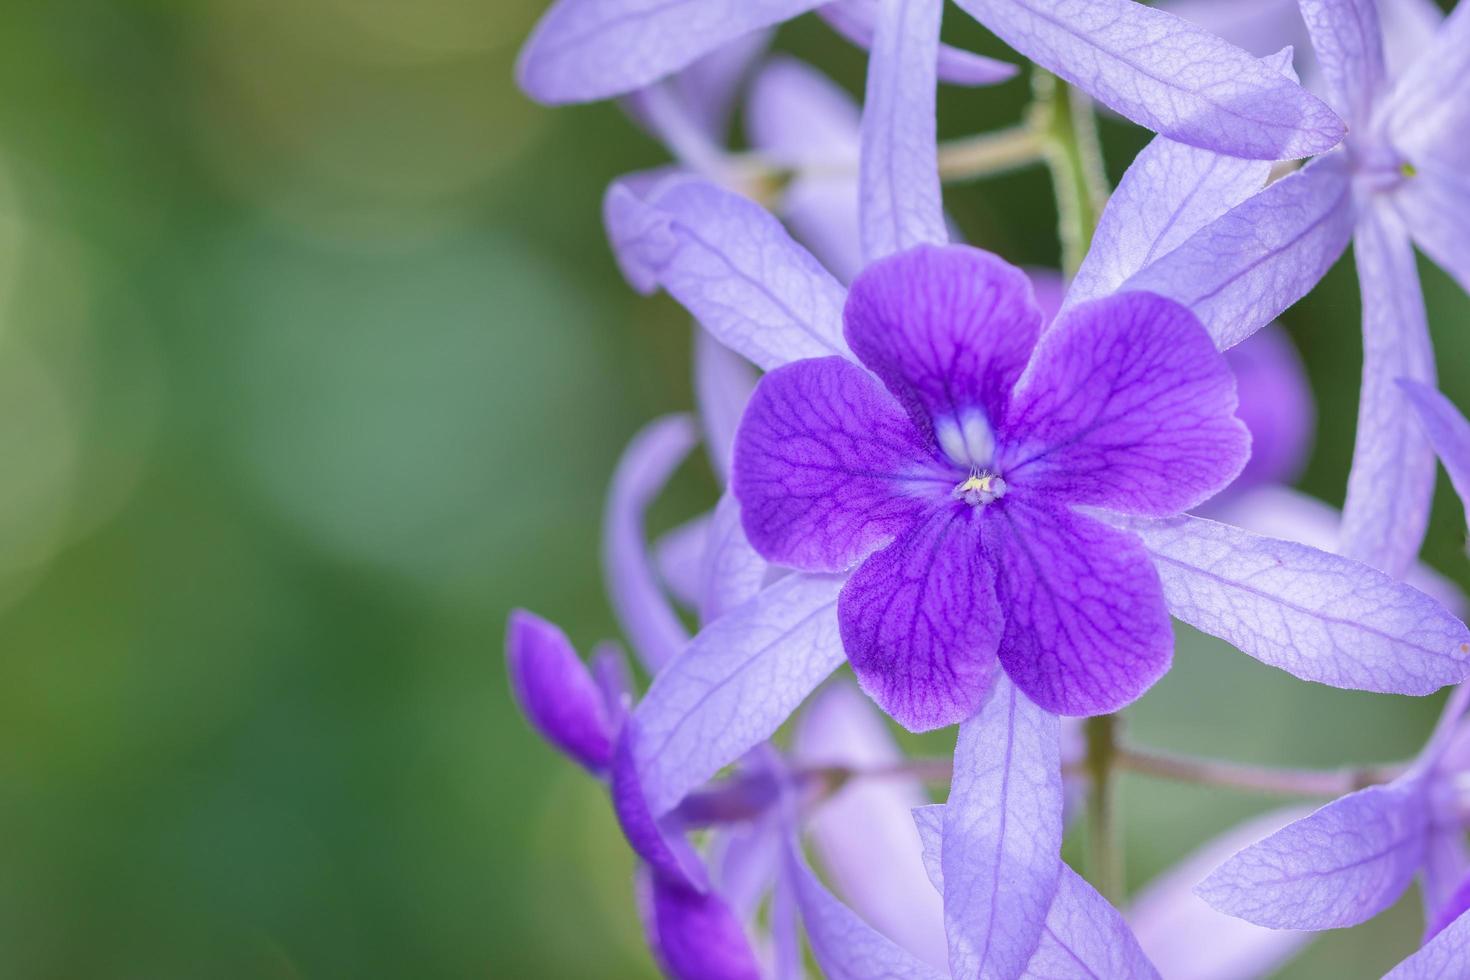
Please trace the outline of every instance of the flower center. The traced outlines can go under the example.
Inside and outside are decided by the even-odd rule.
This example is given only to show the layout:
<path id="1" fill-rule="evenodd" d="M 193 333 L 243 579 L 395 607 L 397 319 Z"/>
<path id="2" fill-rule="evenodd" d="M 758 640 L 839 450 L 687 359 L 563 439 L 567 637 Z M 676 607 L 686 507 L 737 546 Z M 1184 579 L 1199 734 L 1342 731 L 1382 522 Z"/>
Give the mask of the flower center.
<path id="1" fill-rule="evenodd" d="M 987 505 L 1004 496 L 1007 490 L 1006 481 L 997 474 L 986 472 L 978 474 L 973 473 L 963 482 L 957 485 L 952 492 L 952 497 L 976 507 Z"/>

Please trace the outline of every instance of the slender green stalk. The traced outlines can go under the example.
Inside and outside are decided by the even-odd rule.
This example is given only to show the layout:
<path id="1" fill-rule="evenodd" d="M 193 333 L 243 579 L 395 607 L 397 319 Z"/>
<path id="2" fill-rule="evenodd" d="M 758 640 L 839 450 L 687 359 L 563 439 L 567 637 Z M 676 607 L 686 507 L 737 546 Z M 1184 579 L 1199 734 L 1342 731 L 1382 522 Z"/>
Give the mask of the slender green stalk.
<path id="1" fill-rule="evenodd" d="M 941 179 L 951 184 L 1002 174 L 1041 162 L 1045 159 L 1047 139 L 1033 125 L 1024 124 L 940 143 L 938 149 L 938 165 Z"/>
<path id="2" fill-rule="evenodd" d="M 1117 818 L 1115 766 L 1118 753 L 1117 738 L 1118 717 L 1110 714 L 1086 719 L 1084 726 L 1087 750 L 1085 764 L 1089 778 L 1086 807 L 1089 859 L 1092 883 L 1102 895 L 1115 905 L 1121 905 L 1126 893 L 1122 838 Z"/>
<path id="3" fill-rule="evenodd" d="M 1086 253 L 1108 195 L 1108 188 L 1092 102 L 1087 96 L 1044 72 L 1037 70 L 1033 75 L 1032 127 L 1043 136 L 1046 162 L 1052 175 L 1058 210 L 1058 225 L 1062 248 L 1063 271 L 1069 277 L 1075 273 Z"/>

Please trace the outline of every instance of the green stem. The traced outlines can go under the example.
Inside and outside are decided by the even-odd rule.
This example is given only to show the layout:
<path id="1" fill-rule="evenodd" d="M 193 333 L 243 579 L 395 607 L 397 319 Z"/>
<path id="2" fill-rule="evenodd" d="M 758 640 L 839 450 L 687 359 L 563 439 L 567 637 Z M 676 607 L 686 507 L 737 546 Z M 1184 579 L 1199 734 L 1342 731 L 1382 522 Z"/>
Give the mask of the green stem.
<path id="1" fill-rule="evenodd" d="M 1087 752 L 1085 763 L 1089 778 L 1086 809 L 1091 880 L 1098 891 L 1115 905 L 1120 905 L 1126 894 L 1122 843 L 1116 808 L 1115 764 L 1118 754 L 1117 736 L 1118 718 L 1112 714 L 1088 718 L 1084 724 Z"/>
<path id="2" fill-rule="evenodd" d="M 1087 96 L 1039 69 L 1033 73 L 1033 128 L 1042 135 L 1046 162 L 1051 172 L 1058 208 L 1059 236 L 1061 240 L 1063 272 L 1070 278 L 1080 267 L 1109 194 L 1092 102 Z"/>
<path id="3" fill-rule="evenodd" d="M 1047 139 L 1033 125 L 1024 124 L 943 142 L 938 145 L 938 166 L 941 179 L 948 183 L 957 183 L 996 175 L 1027 167 L 1045 159 Z"/>

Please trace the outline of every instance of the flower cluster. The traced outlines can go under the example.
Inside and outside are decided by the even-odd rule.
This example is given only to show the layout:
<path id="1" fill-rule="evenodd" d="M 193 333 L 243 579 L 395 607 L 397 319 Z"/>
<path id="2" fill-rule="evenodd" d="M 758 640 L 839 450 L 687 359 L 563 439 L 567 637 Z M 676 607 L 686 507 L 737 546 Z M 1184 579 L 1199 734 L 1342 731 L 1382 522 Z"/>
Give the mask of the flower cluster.
<path id="1" fill-rule="evenodd" d="M 1455 588 L 1419 563 L 1439 458 L 1470 508 L 1470 424 L 1438 390 L 1414 246 L 1470 290 L 1470 7 L 1444 15 L 1422 0 L 1299 0 L 1244 3 L 1229 27 L 1198 1 L 1151 7 L 1129 0 L 955 0 L 1033 66 L 1034 110 L 1017 128 L 942 144 L 936 138 L 936 85 L 999 85 L 1020 68 L 940 43 L 942 0 L 556 0 L 523 50 L 519 82 L 547 104 L 616 98 L 677 162 L 614 182 L 603 215 L 618 265 L 639 292 L 666 291 L 695 318 L 697 416 L 656 420 L 627 447 L 609 492 L 603 559 L 613 608 L 651 683 L 641 697 L 616 645 L 602 647 L 588 670 L 559 628 L 525 611 L 512 613 L 506 642 L 513 687 L 527 717 L 549 742 L 603 781 L 639 867 L 636 886 L 652 952 L 669 976 L 691 980 L 802 976 L 807 952 L 833 978 L 1204 977 L 1256 975 L 1287 959 L 1316 931 L 1364 922 L 1422 877 L 1426 938 L 1393 978 L 1470 976 L 1470 683 L 1456 688 L 1421 756 L 1401 766 L 1335 771 L 1272 770 L 1162 754 L 1123 743 L 1112 719 L 1170 669 L 1176 618 L 1302 680 L 1381 694 L 1426 695 L 1470 679 L 1470 638 Z M 1289 488 L 1312 430 L 1312 402 L 1293 348 L 1272 319 L 1311 290 L 1352 242 L 1362 295 L 1363 373 L 1356 445 L 1342 514 Z M 1312 813 L 1271 814 L 1215 841 L 1136 897 L 1126 917 L 1111 850 L 1110 775 L 1119 769 L 1340 799 Z M 1057 188 L 1063 272 L 1024 270 L 954 239 L 941 194 L 946 176 L 977 177 L 1034 162 L 1050 166 Z M 767 49 L 774 26 L 811 11 L 869 54 L 862 106 L 812 67 Z M 723 493 L 710 511 L 649 546 L 643 513 L 700 439 Z M 1096 165 L 1092 101 L 1157 133 L 1109 195 Z M 883 716 L 914 732 L 958 726 L 953 758 L 906 758 Z M 1086 810 L 1092 864 L 1085 879 L 1061 860 L 1062 836 L 1077 809 Z M 744 149 L 727 139 L 735 105 L 746 123 Z M 1303 44 L 1308 87 L 1298 82 L 1291 42 Z M 930 804 L 926 786 L 948 784 L 946 803 Z"/>

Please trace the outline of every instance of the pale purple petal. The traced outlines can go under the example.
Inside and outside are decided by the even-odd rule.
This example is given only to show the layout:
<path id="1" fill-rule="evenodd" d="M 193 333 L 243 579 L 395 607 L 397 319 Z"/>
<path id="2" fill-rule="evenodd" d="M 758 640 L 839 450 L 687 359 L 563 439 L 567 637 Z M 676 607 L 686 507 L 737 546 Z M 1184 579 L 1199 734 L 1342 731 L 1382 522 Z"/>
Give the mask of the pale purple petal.
<path id="1" fill-rule="evenodd" d="M 609 789 L 613 807 L 621 828 L 633 851 L 649 865 L 658 879 L 695 891 L 706 891 L 709 885 L 707 870 L 697 854 L 680 832 L 652 811 L 649 805 L 647 786 L 634 756 L 639 735 L 636 718 L 629 718 L 625 724 L 616 744 L 610 774 Z"/>
<path id="2" fill-rule="evenodd" d="M 1284 177 L 1196 232 L 1174 250 L 1128 280 L 1126 288 L 1154 292 L 1174 299 L 1191 309 L 1205 325 L 1221 349 L 1229 348 L 1265 325 L 1312 289 L 1345 249 L 1353 230 L 1353 210 L 1345 157 L 1338 152 L 1315 160 L 1298 172 Z"/>
<path id="3" fill-rule="evenodd" d="M 756 77 L 746 109 L 746 120 L 752 145 L 771 158 L 794 168 L 795 176 L 782 195 L 779 209 L 791 230 L 840 281 L 849 282 L 864 265 L 858 223 L 858 170 L 860 111 L 851 94 L 817 70 L 793 58 L 778 56 L 771 58 Z"/>
<path id="4" fill-rule="evenodd" d="M 1386 68 L 1389 79 L 1398 78 L 1410 65 L 1419 60 L 1434 43 L 1436 35 L 1446 16 L 1434 0 L 1380 0 L 1379 13 L 1384 40 Z"/>
<path id="5" fill-rule="evenodd" d="M 944 968 L 947 960 L 942 901 L 931 885 L 920 857 L 923 846 L 910 812 L 928 801 L 920 780 L 885 774 L 878 778 L 850 780 L 813 812 L 806 822 L 809 837 L 833 887 L 866 922 L 932 966 Z M 791 756 L 802 766 L 844 766 L 860 771 L 881 770 L 901 762 L 904 757 L 872 703 L 849 683 L 833 684 L 816 697 L 804 712 L 793 739 Z"/>
<path id="6" fill-rule="evenodd" d="M 1047 914 L 1040 942 L 1022 974 L 1023 980 L 1082 980 L 1086 978 L 1125 978 L 1131 980 L 1158 980 L 1159 974 L 1116 909 L 1071 868 L 1063 864 L 1055 895 Z"/>
<path id="7" fill-rule="evenodd" d="M 911 815 L 920 838 L 922 847 L 921 855 L 925 871 L 929 881 L 936 892 L 942 895 L 944 889 L 942 857 L 944 804 L 930 804 L 914 808 Z"/>
<path id="8" fill-rule="evenodd" d="M 1141 946 L 1163 976 L 1171 980 L 1234 980 L 1271 975 L 1315 937 L 1309 932 L 1268 929 L 1219 912 L 1194 893 L 1195 884 L 1232 854 L 1310 813 L 1310 808 L 1292 807 L 1254 817 L 1215 838 L 1148 883 L 1132 900 L 1128 919 Z"/>
<path id="9" fill-rule="evenodd" d="M 947 975 L 933 969 L 874 929 L 832 895 L 814 876 L 799 854 L 794 840 L 786 848 L 785 870 L 794 890 L 814 959 L 828 976 L 842 980 L 945 980 Z"/>
<path id="10" fill-rule="evenodd" d="M 761 980 L 759 967 L 739 921 L 724 902 L 712 893 L 700 893 L 666 881 L 655 874 L 648 876 L 645 887 L 649 889 L 650 919 L 649 932 L 656 945 L 656 956 L 667 974 L 674 980 Z"/>
<path id="11" fill-rule="evenodd" d="M 1269 928 L 1318 930 L 1351 926 L 1371 918 L 1397 900 L 1413 879 L 1424 854 L 1428 814 L 1422 786 L 1414 781 L 1367 788 L 1341 798 L 1234 855 L 1198 885 L 1198 894 L 1218 910 Z"/>
<path id="12" fill-rule="evenodd" d="M 731 492 L 727 491 L 721 497 L 712 516 L 700 571 L 700 599 L 698 606 L 701 622 L 707 624 L 754 597 L 766 582 L 768 565 L 749 543 L 741 525 L 739 505 Z"/>
<path id="13" fill-rule="evenodd" d="M 604 514 L 603 567 L 611 605 L 635 652 L 650 669 L 658 669 L 688 642 L 688 634 L 658 582 L 645 539 L 644 515 L 671 475 L 693 447 L 696 437 L 692 420 L 684 415 L 659 418 L 640 431 L 629 444 L 615 470 Z"/>
<path id="14" fill-rule="evenodd" d="M 1300 18 L 1297 0 L 1229 0 L 1223 4 L 1218 0 L 1164 0 L 1156 5 L 1254 54 L 1263 56 L 1288 43 L 1306 42 L 1305 30 Z"/>
<path id="15" fill-rule="evenodd" d="M 1470 124 L 1470 8 L 1458 3 L 1442 25 L 1427 50 L 1420 50 L 1395 84 L 1380 121 L 1391 141 L 1415 165 L 1435 161 L 1460 174 L 1470 161 L 1470 150 L 1464 138 L 1465 127 Z"/>
<path id="16" fill-rule="evenodd" d="M 1174 16 L 1128 0 L 957 0 L 960 6 L 1021 53 L 1137 123 L 1177 141 L 1235 156 L 1269 160 L 1297 158 L 1325 151 L 1342 140 L 1344 125 L 1326 106 L 1272 68 L 1234 46 Z"/>
<path id="17" fill-rule="evenodd" d="M 658 675 L 634 714 L 640 728 L 634 751 L 652 809 L 657 814 L 667 813 L 690 791 L 776 731 L 806 695 L 844 660 L 836 620 L 836 599 L 842 580 L 823 576 L 793 575 L 767 588 L 760 595 L 703 629 L 685 650 Z"/>
<path id="18" fill-rule="evenodd" d="M 1470 913 L 1461 916 L 1437 935 L 1421 949 L 1385 975 L 1384 980 L 1454 980 L 1463 975 L 1463 968 L 1470 959 Z"/>
<path id="19" fill-rule="evenodd" d="M 1383 42 L 1376 0 L 1300 0 L 1300 7 L 1326 88 L 1328 103 L 1354 128 L 1369 123 L 1372 109 L 1384 82 Z"/>
<path id="20" fill-rule="evenodd" d="M 984 86 L 1003 82 L 1017 75 L 1019 68 L 1015 65 L 942 44 L 938 47 L 937 66 L 938 78 L 948 83 L 963 86 Z M 865 48 L 872 46 L 878 20 L 880 0 L 841 0 L 818 8 L 818 13 L 840 34 L 853 43 Z"/>
<path id="21" fill-rule="evenodd" d="M 594 647 L 591 659 L 591 673 L 601 696 L 614 731 L 620 730 L 633 705 L 633 680 L 626 655 L 618 643 L 611 641 L 602 641 Z"/>
<path id="22" fill-rule="evenodd" d="M 995 592 L 992 559 L 983 549 L 981 535 L 982 514 L 967 504 L 955 503 L 934 510 L 926 519 L 859 566 L 842 591 L 839 603 L 839 622 L 844 649 L 861 686 L 889 715 L 911 731 L 924 731 L 955 724 L 972 715 L 984 700 L 997 670 L 996 653 L 1005 620 Z"/>
<path id="23" fill-rule="evenodd" d="M 604 218 L 619 263 L 633 285 L 646 293 L 660 285 L 684 305 L 718 341 L 765 369 L 803 358 L 848 353 L 840 332 L 844 289 L 811 255 L 794 242 L 777 220 L 753 201 L 697 178 L 675 176 L 658 182 L 641 197 L 635 186 L 615 181 L 604 200 Z"/>
<path id="24" fill-rule="evenodd" d="M 998 656 L 1009 678 L 1045 710 L 1068 715 L 1088 715 L 1114 711 L 1137 698 L 1169 668 L 1173 649 L 1173 636 L 1158 576 L 1138 539 L 1068 510 L 1019 506 L 1017 494 L 999 502 L 998 516 L 985 522 L 985 545 L 996 566 L 996 591 L 1007 621 Z"/>
<path id="25" fill-rule="evenodd" d="M 728 824 L 711 829 L 705 857 L 714 879 L 714 886 L 730 908 L 743 921 L 753 921 L 765 896 L 770 890 L 778 869 L 782 840 L 781 821 L 770 814 L 756 821 Z"/>
<path id="26" fill-rule="evenodd" d="M 669 80 L 688 112 L 717 145 L 723 144 L 742 87 L 754 70 L 757 63 L 766 52 L 774 35 L 774 30 L 761 30 L 744 35 L 721 46 L 691 64 Z"/>
<path id="27" fill-rule="evenodd" d="M 778 874 L 772 896 L 769 913 L 769 930 L 771 934 L 771 970 L 772 980 L 806 980 L 805 956 L 800 925 L 800 913 L 795 894 L 795 888 L 788 874 Z"/>
<path id="28" fill-rule="evenodd" d="M 1466 845 L 1464 828 L 1453 825 L 1448 827 L 1432 827 L 1428 836 L 1424 865 L 1420 882 L 1421 899 L 1424 907 L 1426 924 L 1436 932 L 1443 928 L 1455 916 L 1447 916 L 1444 911 L 1452 906 L 1465 910 L 1459 903 L 1470 900 L 1470 893 L 1464 886 L 1470 879 L 1470 852 Z"/>
<path id="29" fill-rule="evenodd" d="M 707 129 L 701 119 L 694 115 L 674 87 L 672 80 L 665 80 L 637 90 L 623 97 L 620 102 L 631 118 L 668 149 L 677 163 L 697 173 L 716 179 L 725 164 L 725 154 L 722 144 Z"/>
<path id="30" fill-rule="evenodd" d="M 752 545 L 771 562 L 811 571 L 842 571 L 910 526 L 928 506 L 938 484 L 940 499 L 954 484 L 953 476 L 942 471 L 903 412 L 877 382 L 853 363 L 836 357 L 802 361 L 768 373 L 759 383 L 737 435 L 732 486 L 740 505 L 743 526 Z"/>
<path id="31" fill-rule="evenodd" d="M 989 253 L 965 246 L 933 247 L 921 246 L 872 264 L 853 283 L 845 310 L 845 334 L 856 356 L 879 376 L 924 432 L 931 433 L 950 459 L 965 466 L 989 467 L 994 446 L 994 427 L 1004 416 L 1011 388 L 1024 369 L 1039 332 L 1041 316 L 1025 273 Z"/>
<path id="32" fill-rule="evenodd" d="M 712 515 L 706 513 L 677 526 L 657 539 L 654 550 L 654 561 L 660 581 L 674 599 L 686 606 L 697 609 L 702 592 L 701 572 L 704 562 Z"/>
<path id="33" fill-rule="evenodd" d="M 952 977 L 1019 977 L 1038 944 L 1061 875 L 1062 797 L 1057 720 L 1001 677 L 978 715 L 960 725 L 950 796 L 945 807 L 941 857 L 946 926 L 949 938 Z"/>
<path id="34" fill-rule="evenodd" d="M 1262 537 L 1228 525 L 1185 516 L 1156 521 L 1136 520 L 1118 522 L 1142 538 L 1158 570 L 1171 614 L 1196 628 L 1230 642 L 1248 655 L 1304 679 L 1339 687 L 1388 693 L 1425 695 L 1470 675 L 1470 631 L 1428 596 L 1364 564 L 1303 545 Z"/>
<path id="35" fill-rule="evenodd" d="M 1294 481 L 1306 464 L 1315 425 L 1315 406 L 1300 356 L 1283 328 L 1273 323 L 1226 352 L 1226 359 L 1236 379 L 1238 403 L 1236 414 L 1251 433 L 1251 457 L 1229 489 L 1234 494 L 1266 484 L 1288 484 Z"/>
<path id="36" fill-rule="evenodd" d="M 512 610 L 507 627 L 506 652 L 512 692 L 531 725 L 548 741 L 594 773 L 603 773 L 612 759 L 613 725 L 599 688 L 560 628 L 528 611 Z"/>
<path id="37" fill-rule="evenodd" d="M 1449 165 L 1436 161 L 1425 160 L 1415 165 L 1416 174 L 1404 180 L 1388 198 L 1417 245 L 1437 264 L 1457 280 L 1462 289 L 1470 291 L 1470 176 L 1463 171 L 1465 164 Z"/>
<path id="38" fill-rule="evenodd" d="M 818 6 L 823 0 L 558 0 L 543 16 L 522 51 L 517 66 L 517 82 L 533 98 L 550 104 L 591 101 L 626 93 L 680 69 L 722 45 Z"/>
<path id="39" fill-rule="evenodd" d="M 1064 308 L 1117 292 L 1128 279 L 1174 249 L 1199 230 L 1264 187 L 1270 171 L 1270 163 L 1230 157 L 1158 137 L 1140 152 L 1123 176 L 1103 211 L 1087 254 L 1068 291 Z"/>
<path id="40" fill-rule="evenodd" d="M 1470 524 L 1470 424 L 1449 399 L 1433 388 L 1411 380 L 1401 380 L 1400 384 L 1413 406 L 1465 509 L 1467 524 Z"/>
<path id="41" fill-rule="evenodd" d="M 860 166 L 860 228 L 864 256 L 869 262 L 921 244 L 946 244 L 948 237 L 943 210 L 937 160 L 936 111 L 936 65 L 942 0 L 882 0 L 870 59 L 862 126 Z"/>
<path id="42" fill-rule="evenodd" d="M 1080 305 L 1063 314 L 1044 335 L 1017 390 L 1004 424 L 999 469 L 1013 492 L 1044 493 L 1071 503 L 1102 506 L 1128 513 L 1167 515 L 1197 506 L 1233 480 L 1249 457 L 1249 433 L 1235 415 L 1236 384 L 1225 360 L 1191 311 L 1162 297 L 1141 293 L 1125 293 Z"/>
<path id="43" fill-rule="evenodd" d="M 756 374 L 744 359 L 715 340 L 704 330 L 696 329 L 694 341 L 694 389 L 708 457 L 715 472 L 722 482 L 728 482 L 735 432 L 757 380 Z"/>
<path id="44" fill-rule="evenodd" d="M 1363 212 L 1354 239 L 1363 308 L 1364 362 L 1356 441 L 1344 508 L 1341 552 L 1399 576 L 1415 561 L 1426 531 L 1435 478 L 1434 452 L 1411 405 L 1397 382 L 1405 378 L 1433 385 L 1435 378 L 1434 357 L 1412 244 L 1397 217 L 1380 207 L 1370 207 Z"/>
<path id="45" fill-rule="evenodd" d="M 1470 879 L 1465 877 L 1430 923 L 1426 931 L 1426 941 L 1430 940 L 1470 910 Z"/>

